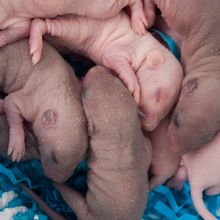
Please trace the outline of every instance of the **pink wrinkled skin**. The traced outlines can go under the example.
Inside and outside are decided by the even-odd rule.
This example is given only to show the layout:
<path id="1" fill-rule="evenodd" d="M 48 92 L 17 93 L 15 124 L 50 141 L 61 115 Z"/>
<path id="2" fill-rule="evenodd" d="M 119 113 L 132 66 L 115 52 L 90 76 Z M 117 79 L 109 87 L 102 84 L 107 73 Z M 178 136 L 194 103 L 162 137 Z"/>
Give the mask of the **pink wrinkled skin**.
<path id="1" fill-rule="evenodd" d="M 161 122 L 157 128 L 152 132 L 149 135 L 152 146 L 152 161 L 150 169 L 150 179 L 149 186 L 150 184 L 150 189 L 152 189 L 164 183 L 175 174 L 179 166 L 181 156 L 177 150 L 177 147 L 172 145 L 172 144 L 169 139 L 168 130 L 169 122 L 168 118 L 164 118 Z"/>
<path id="2" fill-rule="evenodd" d="M 125 13 L 121 13 L 111 19 L 101 20 L 95 20 L 82 17 L 60 17 L 53 20 L 46 19 L 45 21 L 37 19 L 33 21 L 31 30 L 30 43 L 30 49 L 33 54 L 33 63 L 39 61 L 42 48 L 41 39 L 43 34 L 48 33 L 57 38 L 51 40 L 60 50 L 69 48 L 69 52 L 76 52 L 88 57 L 98 64 L 101 64 L 115 71 L 122 80 L 133 95 L 137 103 L 139 104 L 143 127 L 147 130 L 153 130 L 170 110 L 177 98 L 179 91 L 183 75 L 180 65 L 173 55 L 163 46 L 148 32 L 142 36 L 136 34 L 132 31 L 128 17 Z"/>
<path id="3" fill-rule="evenodd" d="M 88 122 L 88 127 L 90 139 L 90 147 L 88 157 L 88 164 L 89 168 L 88 175 L 88 193 L 84 196 L 65 185 L 55 184 L 66 202 L 75 212 L 78 220 L 113 220 L 117 220 L 128 219 L 137 220 L 141 219 L 147 201 L 148 189 L 148 179 L 147 175 L 151 160 L 151 145 L 149 139 L 143 135 L 139 118 L 138 119 L 137 107 L 132 97 L 121 81 L 110 73 L 112 72 L 105 67 L 96 66 L 89 71 L 85 78 L 84 83 L 83 104 Z"/>
<path id="4" fill-rule="evenodd" d="M 220 94 L 220 49 L 219 45 L 220 27 L 220 1 L 216 0 L 188 0 L 184 1 L 174 0 L 153 0 L 161 11 L 164 19 L 168 25 L 161 25 L 162 29 L 170 34 L 173 38 L 177 39 L 181 52 L 181 61 L 185 75 L 182 85 L 181 94 L 172 117 L 171 124 L 168 130 L 173 140 L 175 146 L 176 144 L 182 153 L 186 153 L 209 142 L 213 139 L 220 129 L 220 104 L 218 94 Z"/>
<path id="5" fill-rule="evenodd" d="M 195 206 L 201 216 L 205 219 L 211 220 L 215 219 L 206 209 L 202 201 L 202 191 L 206 190 L 207 194 L 218 194 L 220 189 L 219 184 L 219 174 L 218 170 L 219 164 L 219 131 L 220 125 L 219 121 L 220 115 L 220 104 L 218 95 L 220 92 L 220 82 L 219 78 L 220 68 L 220 52 L 219 47 L 220 25 L 220 2 L 215 0 L 208 1 L 204 0 L 188 0 L 184 1 L 172 0 L 155 0 L 157 7 L 161 10 L 165 23 L 160 21 L 156 23 L 163 31 L 167 32 L 178 42 L 181 52 L 181 61 L 185 75 L 182 85 L 181 93 L 172 117 L 171 123 L 168 129 L 168 136 L 170 139 L 171 146 L 176 146 L 180 154 L 184 154 L 191 151 L 191 153 L 184 155 L 177 173 L 174 178 L 168 182 L 168 186 L 174 187 L 180 190 L 188 175 L 192 191 L 192 195 Z M 195 148 L 199 149 L 192 151 Z"/>
<path id="6" fill-rule="evenodd" d="M 169 186 L 173 187 L 177 189 L 181 189 L 188 176 L 191 189 L 191 193 L 192 197 L 195 207 L 200 215 L 201 215 L 203 219 L 212 220 L 217 220 L 207 209 L 204 204 L 202 200 L 202 194 L 204 190 L 207 195 L 215 195 L 220 193 L 220 174 L 219 170 L 220 162 L 220 133 L 218 133 L 216 137 L 209 143 L 187 154 L 182 157 L 181 165 L 177 173 L 173 179 L 169 181 Z"/>
<path id="7" fill-rule="evenodd" d="M 10 44 L 0 49 L 0 54 L 1 62 L 0 69 L 1 73 L 0 78 L 1 91 L 8 95 L 1 102 L 1 111 L 6 113 L 9 126 L 9 142 L 8 153 L 14 161 L 18 161 L 24 156 L 25 150 L 25 140 L 24 119 L 33 132 L 37 140 L 37 148 L 40 154 L 40 158 L 46 175 L 55 181 L 60 182 L 65 182 L 72 174 L 74 169 L 84 157 L 88 146 L 87 139 L 86 119 L 81 101 L 81 93 L 82 91 L 80 83 L 77 79 L 70 65 L 65 62 L 55 49 L 45 42 L 44 45 L 43 59 L 38 65 L 33 66 L 29 55 L 28 44 L 28 40 L 26 39 Z"/>
<path id="8" fill-rule="evenodd" d="M 25 153 L 24 157 L 21 158 L 21 160 L 40 159 L 40 157 L 39 153 L 36 148 L 37 144 L 37 141 L 33 135 L 30 131 L 26 126 L 24 126 L 25 132 Z M 6 158 L 10 159 L 12 157 L 8 157 L 7 153 L 8 149 L 9 137 L 9 129 L 7 119 L 5 115 L 4 114 L 0 114 L 0 155 Z"/>
<path id="9" fill-rule="evenodd" d="M 99 18 L 103 19 L 111 17 L 115 15 L 125 7 L 129 6 L 131 13 L 131 25 L 134 31 L 139 34 L 144 34 L 145 30 L 145 27 L 150 27 L 155 19 L 154 10 L 154 5 L 151 1 L 147 0 L 141 1 L 143 0 L 110 0 L 106 1 L 100 0 L 58 0 L 60 1 L 49 0 L 45 1 L 41 0 L 21 0 L 17 1 L 11 0 L 2 0 L 0 3 L 0 47 L 15 41 L 23 38 L 29 36 L 29 31 L 32 18 L 53 18 L 60 15 L 66 15 L 71 14 L 85 16 L 93 18 Z M 145 14 L 143 9 L 148 8 L 147 12 Z"/>

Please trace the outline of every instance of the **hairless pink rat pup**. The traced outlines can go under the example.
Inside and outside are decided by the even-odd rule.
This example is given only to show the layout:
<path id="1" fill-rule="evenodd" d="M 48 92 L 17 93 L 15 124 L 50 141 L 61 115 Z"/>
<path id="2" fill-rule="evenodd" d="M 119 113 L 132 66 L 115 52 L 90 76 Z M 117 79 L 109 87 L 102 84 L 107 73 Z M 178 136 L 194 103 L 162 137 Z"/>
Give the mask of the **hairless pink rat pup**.
<path id="1" fill-rule="evenodd" d="M 188 176 L 190 184 L 192 197 L 195 207 L 204 220 L 212 220 L 216 219 L 206 208 L 202 199 L 202 192 L 205 191 L 209 195 L 215 195 L 220 193 L 220 182 L 219 169 L 220 153 L 219 149 L 220 143 L 220 136 L 219 132 L 220 126 L 220 104 L 218 95 L 220 92 L 220 52 L 219 46 L 220 26 L 220 17 L 219 13 L 220 9 L 220 2 L 215 0 L 188 0 L 184 1 L 174 0 L 153 0 L 160 10 L 167 24 L 163 28 L 175 37 L 179 38 L 179 45 L 181 49 L 182 63 L 186 74 L 182 86 L 182 90 L 171 120 L 171 124 L 162 123 L 151 135 L 152 151 L 152 159 L 151 172 L 154 176 L 150 180 L 150 187 L 154 187 L 164 182 L 175 174 L 175 170 L 179 169 L 174 178 L 168 181 L 168 185 L 180 190 Z M 191 150 L 192 152 L 182 156 L 181 165 L 178 169 L 177 165 L 181 155 Z M 193 151 L 194 148 L 199 148 Z"/>
<path id="2" fill-rule="evenodd" d="M 220 1 L 216 0 L 187 0 L 183 1 L 177 0 L 152 0 L 160 10 L 166 24 L 163 30 L 169 32 L 173 37 L 177 37 L 179 42 L 179 46 L 181 50 L 181 61 L 184 70 L 185 76 L 183 80 L 180 96 L 176 105 L 168 131 L 174 143 L 178 148 L 181 153 L 186 153 L 211 141 L 217 134 L 220 130 L 220 103 L 218 95 L 220 92 L 220 48 L 219 44 L 220 28 Z"/>
<path id="3" fill-rule="evenodd" d="M 148 195 L 148 171 L 151 161 L 151 145 L 149 139 L 143 135 L 136 105 L 132 97 L 121 81 L 116 77 L 106 68 L 98 66 L 91 69 L 84 79 L 84 90 L 82 98 L 85 111 L 88 123 L 88 131 L 90 138 L 90 144 L 87 159 L 89 169 L 88 172 L 88 191 L 85 197 L 75 191 L 64 185 L 56 184 L 55 185 L 67 203 L 75 212 L 79 220 L 113 220 L 128 220 L 126 219 L 139 220 L 142 216 L 146 204 Z M 34 199 L 50 218 L 54 220 L 65 219 L 64 217 L 56 213 L 52 210 L 32 191 L 22 184 L 19 186 L 30 195 Z M 7 138 L 7 132 L 0 133 L 1 138 L 5 141 L 4 134 Z M 4 122 L 0 116 L 0 129 L 4 127 Z M 5 146 L 6 142 L 0 139 L 1 143 Z"/>
<path id="4" fill-rule="evenodd" d="M 20 161 L 25 152 L 25 145 L 24 120 L 28 123 L 38 142 L 38 147 L 43 168 L 47 176 L 57 182 L 63 182 L 72 175 L 74 169 L 85 155 L 88 146 L 87 139 L 86 119 L 81 101 L 81 85 L 74 73 L 70 65 L 66 63 L 56 50 L 48 44 L 44 43 L 43 59 L 35 66 L 33 66 L 29 54 L 28 40 L 26 39 L 10 44 L 0 49 L 0 57 L 1 61 L 0 70 L 0 90 L 7 94 L 4 100 L 1 100 L 1 112 L 5 112 L 7 116 L 9 127 L 9 141 L 8 154 L 12 154 L 12 160 Z"/>
<path id="5" fill-rule="evenodd" d="M 148 171 L 151 160 L 151 145 L 149 139 L 143 135 L 136 105 L 129 92 L 124 86 L 121 81 L 112 74 L 111 71 L 103 67 L 98 66 L 91 69 L 84 79 L 84 83 L 83 104 L 88 122 L 88 128 L 90 139 L 90 147 L 88 157 L 88 191 L 85 197 L 65 185 L 56 184 L 56 186 L 67 203 L 75 212 L 79 220 L 113 220 L 124 220 L 128 219 L 137 220 L 141 219 L 147 201 L 148 189 Z"/>
<path id="6" fill-rule="evenodd" d="M 214 139 L 209 143 L 189 153 L 182 156 L 181 164 L 178 171 L 173 179 L 168 182 L 168 185 L 172 187 L 177 189 L 181 189 L 184 183 L 188 178 L 189 180 L 193 202 L 195 207 L 204 220 L 217 220 L 206 208 L 202 199 L 202 194 L 204 190 L 207 195 L 216 195 L 220 193 L 220 174 L 219 170 L 220 164 L 220 133 L 218 133 Z"/>
<path id="7" fill-rule="evenodd" d="M 177 98 L 183 76 L 181 66 L 173 55 L 158 41 L 148 32 L 142 36 L 138 35 L 132 31 L 127 13 L 122 12 L 114 17 L 104 20 L 91 19 L 84 17 L 75 16 L 59 17 L 53 20 L 48 19 L 44 20 L 37 19 L 33 21 L 30 34 L 30 50 L 33 55 L 33 60 L 36 64 L 40 59 L 42 47 L 42 35 L 48 33 L 55 37 L 55 43 L 64 49 L 68 48 L 70 52 L 75 52 L 87 56 L 95 62 L 103 65 L 113 70 L 116 72 L 134 96 L 136 101 L 139 105 L 139 109 L 141 113 L 143 127 L 147 130 L 152 130 L 158 125 L 160 121 L 170 110 Z"/>
<path id="8" fill-rule="evenodd" d="M 151 170 L 153 176 L 149 185 L 153 187 L 164 182 L 174 174 L 177 168 L 177 162 L 182 155 L 196 148 L 208 144 L 219 133 L 220 127 L 220 104 L 218 95 L 220 92 L 220 51 L 219 47 L 220 25 L 220 1 L 212 0 L 208 1 L 204 0 L 188 0 L 184 1 L 174 0 L 152 0 L 160 10 L 162 15 L 163 20 L 157 22 L 162 30 L 169 33 L 179 44 L 181 51 L 181 60 L 185 74 L 182 85 L 180 97 L 175 108 L 172 115 L 171 122 L 165 126 L 161 124 L 153 133 L 152 145 L 153 155 Z M 183 177 L 184 171 L 182 166 L 178 173 Z M 203 165 L 199 163 L 197 169 L 202 169 Z M 201 154 L 193 153 L 195 158 Z M 183 180 L 180 178 L 175 185 Z M 207 175 L 200 177 L 205 179 Z M 209 154 L 207 149 L 207 158 Z M 158 159 L 163 158 L 163 160 Z"/>
<path id="9" fill-rule="evenodd" d="M 111 17 L 115 15 L 125 7 L 129 6 L 131 13 L 131 24 L 134 31 L 142 35 L 145 31 L 145 27 L 150 26 L 155 17 L 153 12 L 154 5 L 148 0 L 128 0 L 92 0 L 94 1 L 86 0 L 58 0 L 60 1 L 50 0 L 45 1 L 43 0 L 21 0 L 17 1 L 11 0 L 1 0 L 0 5 L 0 46 L 3 46 L 7 44 L 23 38 L 29 36 L 29 31 L 32 18 L 53 18 L 59 15 L 64 15 L 71 14 L 87 16 L 93 18 L 102 18 L 102 19 Z M 146 13 L 144 13 L 144 8 L 148 7 L 152 10 L 146 10 Z M 147 20 L 151 20 L 150 24 Z"/>

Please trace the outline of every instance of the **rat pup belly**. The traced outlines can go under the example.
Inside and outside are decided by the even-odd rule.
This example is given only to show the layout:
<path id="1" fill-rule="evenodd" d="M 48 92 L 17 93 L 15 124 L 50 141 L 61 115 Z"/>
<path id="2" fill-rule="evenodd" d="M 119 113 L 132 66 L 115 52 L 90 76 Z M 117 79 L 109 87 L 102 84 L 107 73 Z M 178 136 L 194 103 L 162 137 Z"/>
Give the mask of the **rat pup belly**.
<path id="1" fill-rule="evenodd" d="M 53 20 L 46 19 L 45 21 L 41 20 L 34 20 L 32 25 L 33 31 L 36 31 L 36 35 L 38 39 L 31 38 L 30 44 L 30 48 L 33 53 L 33 59 L 38 61 L 40 58 L 40 52 L 42 48 L 41 41 L 42 34 L 49 33 L 56 37 L 56 41 L 58 45 L 70 48 L 71 52 L 75 52 L 80 53 L 88 57 L 98 64 L 103 65 L 113 70 L 116 75 L 121 79 L 132 94 L 140 108 L 142 115 L 143 127 L 147 130 L 152 130 L 158 125 L 160 121 L 170 110 L 177 99 L 182 81 L 183 73 L 180 65 L 173 55 L 159 42 L 148 32 L 142 36 L 135 34 L 131 29 L 128 16 L 123 12 L 112 18 L 104 20 L 96 20 L 79 17 L 60 17 Z M 69 28 L 61 28 L 65 26 Z"/>

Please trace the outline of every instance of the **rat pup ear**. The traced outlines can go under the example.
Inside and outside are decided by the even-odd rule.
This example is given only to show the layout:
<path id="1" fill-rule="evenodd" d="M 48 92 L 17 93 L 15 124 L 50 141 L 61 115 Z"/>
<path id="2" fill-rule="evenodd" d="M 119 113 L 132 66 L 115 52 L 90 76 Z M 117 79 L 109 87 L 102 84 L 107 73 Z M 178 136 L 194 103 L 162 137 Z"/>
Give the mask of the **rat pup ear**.
<path id="1" fill-rule="evenodd" d="M 191 95 L 194 90 L 198 88 L 198 80 L 194 78 L 195 79 L 191 79 L 187 82 L 185 84 L 183 87 L 183 93 L 187 95 Z"/>

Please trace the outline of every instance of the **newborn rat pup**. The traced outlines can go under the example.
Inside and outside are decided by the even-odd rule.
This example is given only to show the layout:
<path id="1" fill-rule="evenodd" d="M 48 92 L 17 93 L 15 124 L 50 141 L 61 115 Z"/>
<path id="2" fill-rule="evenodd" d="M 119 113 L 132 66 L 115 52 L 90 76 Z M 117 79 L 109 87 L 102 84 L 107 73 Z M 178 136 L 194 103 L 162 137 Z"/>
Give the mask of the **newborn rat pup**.
<path id="1" fill-rule="evenodd" d="M 3 46 L 7 44 L 23 38 L 29 36 L 30 25 L 33 18 L 53 18 L 59 15 L 63 15 L 72 14 L 86 16 L 93 18 L 98 18 L 103 19 L 111 17 L 115 15 L 121 11 L 124 7 L 129 6 L 131 13 L 131 25 L 134 31 L 140 34 L 145 34 L 145 27 L 152 25 L 152 20 L 154 20 L 154 14 L 152 13 L 154 6 L 152 2 L 148 0 L 144 0 L 143 4 L 141 0 L 93 0 L 94 1 L 86 0 L 61 0 L 57 1 L 51 0 L 47 0 L 46 2 L 42 0 L 21 0 L 17 1 L 11 0 L 1 0 L 0 7 L 0 46 Z M 144 8 L 148 8 L 144 14 Z M 150 23 L 147 22 L 149 17 Z"/>
<path id="2" fill-rule="evenodd" d="M 202 217 L 203 219 L 208 220 L 217 220 L 206 208 L 202 199 L 202 194 L 204 190 L 207 195 L 216 195 L 220 193 L 220 174 L 219 170 L 220 162 L 220 133 L 218 133 L 214 139 L 209 143 L 189 153 L 182 156 L 181 164 L 179 169 L 177 173 L 174 178 L 169 181 L 169 186 L 180 190 L 183 186 L 188 177 L 190 183 L 191 193 L 194 205 L 198 212 Z"/>
<path id="3" fill-rule="evenodd" d="M 220 48 L 219 44 L 220 28 L 220 1 L 216 0 L 188 0 L 184 1 L 174 0 L 154 0 L 161 12 L 163 17 L 166 22 L 171 35 L 172 31 L 174 36 L 178 36 L 181 50 L 181 61 L 185 74 L 182 85 L 180 97 L 177 104 L 168 130 L 173 140 L 178 147 L 180 152 L 184 154 L 209 142 L 216 136 L 220 129 L 220 104 L 218 94 L 220 94 Z"/>
<path id="4" fill-rule="evenodd" d="M 137 220 L 141 219 L 147 201 L 148 189 L 148 171 L 151 160 L 151 145 L 149 139 L 143 135 L 137 110 L 135 103 L 131 96 L 120 80 L 113 75 L 110 70 L 100 66 L 96 66 L 89 71 L 85 78 L 84 82 L 83 104 L 88 122 L 88 127 L 90 139 L 90 145 L 88 157 L 88 191 L 85 197 L 64 184 L 56 184 L 57 189 L 59 190 L 63 198 L 67 203 L 75 212 L 79 220 L 113 220 L 123 220 L 128 219 Z"/>
<path id="5" fill-rule="evenodd" d="M 177 99 L 183 76 L 181 66 L 174 56 L 158 41 L 148 32 L 142 36 L 138 35 L 132 31 L 127 13 L 122 12 L 115 17 L 105 20 L 89 19 L 85 17 L 70 16 L 68 17 L 60 17 L 53 20 L 48 19 L 44 20 L 37 19 L 33 21 L 31 29 L 30 44 L 30 49 L 33 54 L 33 62 L 37 63 L 40 59 L 42 47 L 42 35 L 48 33 L 55 37 L 51 40 L 60 50 L 64 50 L 68 49 L 70 53 L 75 52 L 88 57 L 96 63 L 101 64 L 113 70 L 125 84 L 132 94 L 139 105 L 139 110 L 141 113 L 143 127 L 147 130 L 153 130 L 170 110 Z"/>
<path id="6" fill-rule="evenodd" d="M 81 86 L 70 65 L 66 63 L 56 50 L 47 43 L 44 43 L 43 57 L 40 63 L 33 67 L 29 53 L 28 40 L 26 39 L 10 44 L 0 49 L 0 57 L 1 61 L 0 70 L 0 90 L 8 95 L 1 102 L 1 111 L 6 113 L 9 126 L 9 131 L 10 135 L 9 140 L 8 154 L 12 154 L 12 161 L 19 161 L 25 153 L 25 138 L 23 122 L 25 120 L 28 124 L 33 132 L 38 142 L 38 148 L 42 165 L 47 176 L 57 182 L 63 182 L 72 175 L 73 171 L 85 154 L 88 145 L 86 123 L 84 112 L 81 101 Z"/>

